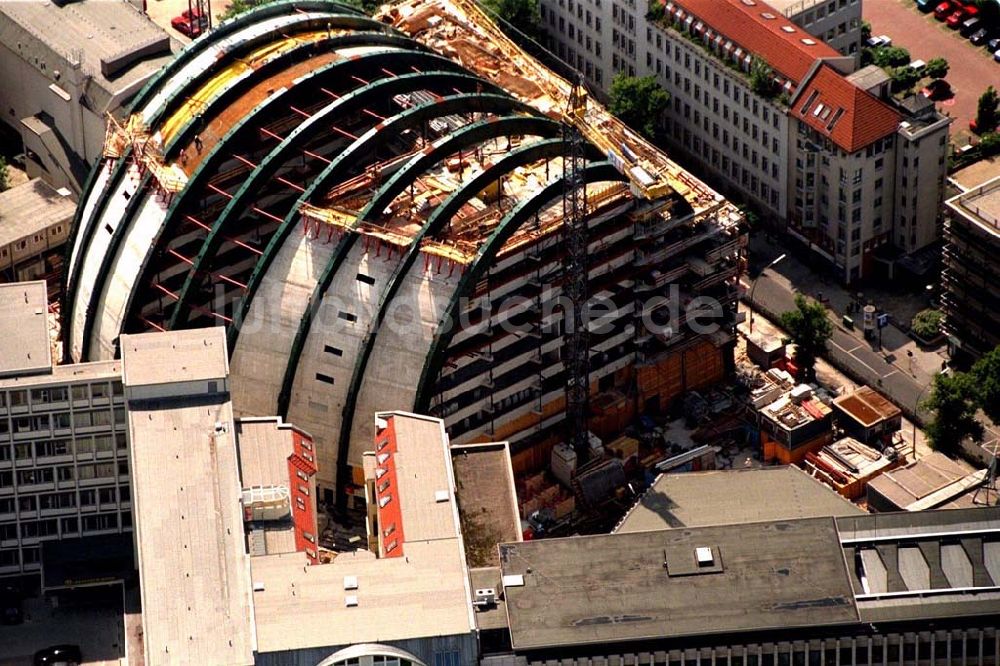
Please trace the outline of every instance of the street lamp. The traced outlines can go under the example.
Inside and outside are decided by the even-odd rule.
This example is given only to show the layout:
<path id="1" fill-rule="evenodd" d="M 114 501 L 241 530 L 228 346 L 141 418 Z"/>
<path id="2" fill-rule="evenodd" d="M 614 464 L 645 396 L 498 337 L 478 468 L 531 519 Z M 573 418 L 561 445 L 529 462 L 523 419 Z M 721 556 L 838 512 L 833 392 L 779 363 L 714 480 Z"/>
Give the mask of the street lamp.
<path id="1" fill-rule="evenodd" d="M 750 311 L 749 326 L 749 333 L 752 334 L 753 330 L 753 322 L 754 308 L 753 293 L 758 280 L 767 270 L 780 262 L 786 257 L 785 252 L 766 265 L 752 282 L 749 294 Z"/>

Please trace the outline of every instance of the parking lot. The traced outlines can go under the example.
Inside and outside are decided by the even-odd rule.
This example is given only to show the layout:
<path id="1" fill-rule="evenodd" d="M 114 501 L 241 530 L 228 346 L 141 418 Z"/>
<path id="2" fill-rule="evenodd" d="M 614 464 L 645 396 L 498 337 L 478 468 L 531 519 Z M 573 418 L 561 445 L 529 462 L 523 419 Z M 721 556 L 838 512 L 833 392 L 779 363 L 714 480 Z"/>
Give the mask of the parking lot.
<path id="1" fill-rule="evenodd" d="M 932 13 L 921 13 L 913 0 L 867 0 L 863 5 L 863 17 L 872 24 L 872 35 L 890 35 L 894 45 L 906 48 L 913 59 L 928 61 L 935 57 L 944 57 L 951 66 L 947 79 L 955 96 L 938 104 L 940 110 L 956 119 L 951 128 L 952 143 L 958 146 L 966 144 L 972 135 L 968 128 L 969 121 L 975 117 L 978 98 L 988 85 L 1000 83 L 1000 63 L 995 62 L 985 48 L 974 46 L 956 31 L 948 29 L 944 23 L 936 21 Z"/>

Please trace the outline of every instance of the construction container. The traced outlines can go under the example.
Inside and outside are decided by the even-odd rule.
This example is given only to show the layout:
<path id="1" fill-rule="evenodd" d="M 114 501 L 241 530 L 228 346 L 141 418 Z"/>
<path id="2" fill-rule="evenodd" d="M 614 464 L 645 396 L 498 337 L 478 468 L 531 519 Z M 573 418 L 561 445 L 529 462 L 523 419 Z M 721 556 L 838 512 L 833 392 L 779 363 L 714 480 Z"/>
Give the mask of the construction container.
<path id="1" fill-rule="evenodd" d="M 577 454 L 568 444 L 560 443 L 553 447 L 551 457 L 550 468 L 554 477 L 567 487 L 570 487 L 574 475 L 577 467 Z"/>

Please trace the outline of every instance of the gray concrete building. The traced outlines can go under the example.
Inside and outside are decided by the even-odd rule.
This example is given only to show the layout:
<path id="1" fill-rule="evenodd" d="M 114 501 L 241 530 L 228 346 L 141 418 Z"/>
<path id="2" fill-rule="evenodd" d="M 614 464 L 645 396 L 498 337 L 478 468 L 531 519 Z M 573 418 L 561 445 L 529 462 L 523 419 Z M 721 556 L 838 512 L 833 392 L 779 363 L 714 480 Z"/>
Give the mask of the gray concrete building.
<path id="1" fill-rule="evenodd" d="M 166 33 L 128 2 L 116 0 L 87 0 L 83 2 L 57 3 L 38 0 L 0 3 L 0 117 L 22 138 L 28 177 L 44 177 L 49 183 L 80 193 L 90 165 L 101 155 L 106 131 L 106 114 L 117 114 L 153 73 L 157 72 L 170 58 L 171 40 Z"/>
<path id="2" fill-rule="evenodd" d="M 39 573 L 41 566 L 41 545 L 44 541 L 128 532 L 131 528 L 128 442 L 120 364 L 114 360 L 65 366 L 52 366 L 45 282 L 0 285 L 0 482 L 0 577 Z"/>
<path id="3" fill-rule="evenodd" d="M 40 178 L 36 178 L 0 193 L 0 281 L 18 282 L 45 279 L 53 290 L 57 288 L 61 278 L 62 252 L 69 235 L 76 206 L 70 191 L 66 188 L 56 189 Z"/>

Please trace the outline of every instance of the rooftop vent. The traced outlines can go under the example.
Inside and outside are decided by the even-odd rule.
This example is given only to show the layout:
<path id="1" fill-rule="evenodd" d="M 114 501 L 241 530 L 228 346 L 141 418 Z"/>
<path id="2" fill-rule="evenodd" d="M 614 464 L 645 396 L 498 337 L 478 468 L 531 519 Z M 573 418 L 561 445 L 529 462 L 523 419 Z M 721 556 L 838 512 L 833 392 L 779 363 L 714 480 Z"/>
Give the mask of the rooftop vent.
<path id="1" fill-rule="evenodd" d="M 742 3 L 747 6 L 755 6 L 756 4 L 755 0 L 742 0 Z"/>
<path id="2" fill-rule="evenodd" d="M 791 26 L 790 25 L 789 25 L 782 26 L 781 30 L 787 33 L 794 33 L 795 29 Z"/>
<path id="3" fill-rule="evenodd" d="M 816 41 L 812 39 L 808 38 L 804 38 L 801 40 L 803 44 L 810 46 L 815 45 Z"/>
<path id="4" fill-rule="evenodd" d="M 496 590 L 493 588 L 483 588 L 475 590 L 475 597 L 474 604 L 480 606 L 493 606 L 496 602 Z"/>
<path id="5" fill-rule="evenodd" d="M 696 560 L 699 567 L 710 567 L 714 565 L 714 556 L 710 547 L 696 547 L 695 552 Z"/>
<path id="6" fill-rule="evenodd" d="M 435 503 L 447 502 L 450 496 L 449 492 L 446 490 L 436 490 L 435 493 Z"/>
<path id="7" fill-rule="evenodd" d="M 502 583 L 505 588 L 510 587 L 519 587 L 524 586 L 524 579 L 523 575 L 517 574 L 512 575 L 504 575 L 502 578 Z"/>
<path id="8" fill-rule="evenodd" d="M 354 590 L 358 589 L 358 581 L 357 577 L 352 575 L 347 575 L 349 576 L 344 576 L 343 581 L 344 590 Z"/>
<path id="9" fill-rule="evenodd" d="M 350 595 L 345 597 L 345 607 L 358 607 L 358 597 L 355 595 Z"/>
<path id="10" fill-rule="evenodd" d="M 761 16 L 765 19 L 768 20 L 773 20 L 777 17 L 775 15 L 769 12 L 762 12 Z"/>

